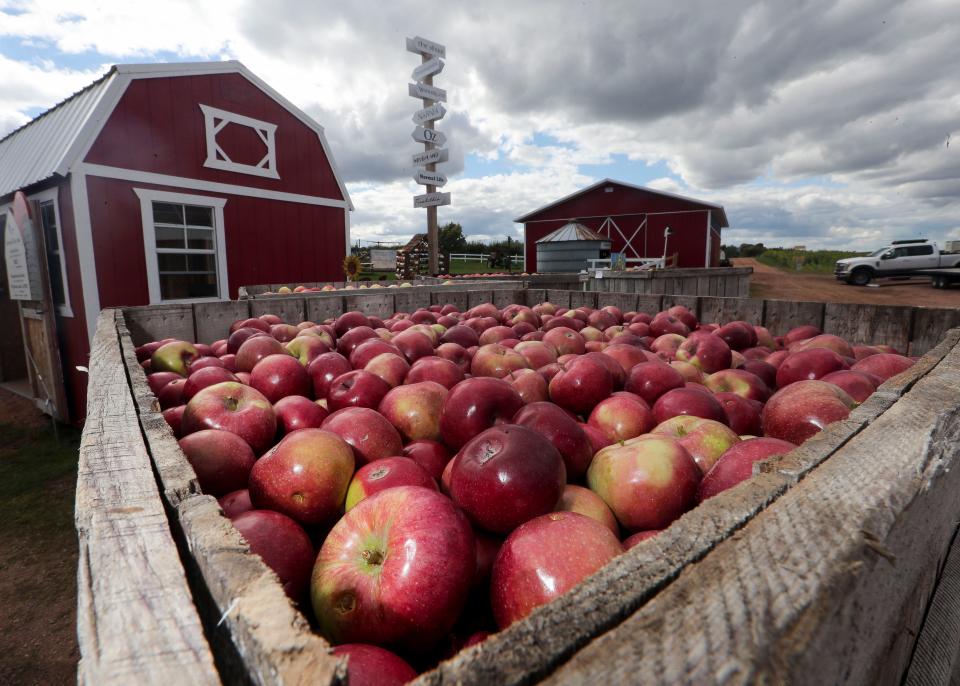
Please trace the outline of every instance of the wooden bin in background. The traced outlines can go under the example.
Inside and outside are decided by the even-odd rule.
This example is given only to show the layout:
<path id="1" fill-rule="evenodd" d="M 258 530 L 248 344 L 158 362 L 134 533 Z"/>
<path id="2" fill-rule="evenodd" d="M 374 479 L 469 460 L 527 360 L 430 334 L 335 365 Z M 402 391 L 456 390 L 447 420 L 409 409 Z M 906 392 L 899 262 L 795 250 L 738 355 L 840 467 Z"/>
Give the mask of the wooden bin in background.
<path id="1" fill-rule="evenodd" d="M 250 551 L 212 497 L 200 493 L 193 472 L 161 416 L 133 351 L 136 345 L 168 335 L 206 343 L 223 336 L 231 321 L 272 311 L 289 321 L 320 320 L 354 308 L 379 316 L 453 299 L 460 309 L 490 300 L 498 305 L 550 301 L 567 307 L 607 305 L 652 312 L 678 303 L 688 306 L 704 321 L 747 319 L 783 333 L 794 325 L 812 323 L 855 342 L 885 342 L 922 359 L 914 367 L 884 384 L 865 404 L 788 455 L 759 465 L 757 476 L 685 514 L 660 535 L 630 550 L 567 594 L 477 646 L 469 648 L 418 679 L 425 684 L 683 682 L 785 681 L 790 683 L 893 682 L 953 671 L 960 637 L 960 612 L 954 614 L 948 589 L 960 569 L 960 559 L 944 567 L 960 515 L 957 439 L 960 429 L 960 311 L 705 297 L 487 287 L 457 292 L 430 288 L 258 298 L 244 301 L 105 310 L 101 313 L 91 356 L 88 415 L 81 446 L 76 518 L 80 544 L 78 629 L 81 653 L 79 680 L 83 683 L 338 683 L 344 668 L 288 601 L 271 571 Z"/>

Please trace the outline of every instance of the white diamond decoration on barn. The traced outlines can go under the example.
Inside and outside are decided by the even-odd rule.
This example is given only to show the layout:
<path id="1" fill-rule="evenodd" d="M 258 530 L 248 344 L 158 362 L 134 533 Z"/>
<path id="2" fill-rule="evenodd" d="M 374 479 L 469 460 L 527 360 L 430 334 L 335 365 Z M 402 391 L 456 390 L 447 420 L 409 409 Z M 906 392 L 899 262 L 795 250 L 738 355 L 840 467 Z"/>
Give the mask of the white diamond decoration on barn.
<path id="1" fill-rule="evenodd" d="M 205 132 L 207 156 L 203 166 L 239 173 L 279 179 L 280 177 L 277 171 L 275 136 L 277 125 L 202 104 L 199 104 L 205 118 Z M 229 124 L 243 126 L 252 129 L 265 146 L 265 153 L 262 159 L 255 165 L 233 162 L 217 141 L 217 135 Z"/>

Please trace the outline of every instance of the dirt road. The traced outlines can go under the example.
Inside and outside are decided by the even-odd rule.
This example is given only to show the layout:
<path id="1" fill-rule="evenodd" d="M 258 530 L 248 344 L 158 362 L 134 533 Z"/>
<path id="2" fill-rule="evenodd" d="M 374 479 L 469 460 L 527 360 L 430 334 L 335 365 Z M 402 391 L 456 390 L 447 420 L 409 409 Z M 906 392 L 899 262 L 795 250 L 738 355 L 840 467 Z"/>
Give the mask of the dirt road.
<path id="1" fill-rule="evenodd" d="M 770 299 L 891 305 L 909 305 L 927 307 L 943 307 L 960 308 L 960 288 L 939 290 L 931 287 L 929 277 L 916 277 L 905 280 L 883 279 L 866 287 L 852 286 L 836 280 L 832 274 L 813 274 L 780 270 L 763 264 L 752 258 L 733 258 L 734 266 L 753 266 L 750 291 L 751 297 Z"/>

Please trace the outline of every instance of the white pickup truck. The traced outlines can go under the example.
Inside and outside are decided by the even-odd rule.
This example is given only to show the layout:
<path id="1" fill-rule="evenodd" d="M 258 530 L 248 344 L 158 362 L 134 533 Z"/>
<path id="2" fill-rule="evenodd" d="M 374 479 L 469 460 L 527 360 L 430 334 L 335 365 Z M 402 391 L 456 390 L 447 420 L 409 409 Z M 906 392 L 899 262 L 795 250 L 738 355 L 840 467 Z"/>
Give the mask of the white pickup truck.
<path id="1" fill-rule="evenodd" d="M 867 256 L 842 259 L 837 261 L 835 269 L 835 278 L 850 284 L 864 286 L 875 278 L 913 275 L 923 270 L 960 267 L 960 254 L 939 251 L 935 243 L 921 239 L 895 241 Z"/>

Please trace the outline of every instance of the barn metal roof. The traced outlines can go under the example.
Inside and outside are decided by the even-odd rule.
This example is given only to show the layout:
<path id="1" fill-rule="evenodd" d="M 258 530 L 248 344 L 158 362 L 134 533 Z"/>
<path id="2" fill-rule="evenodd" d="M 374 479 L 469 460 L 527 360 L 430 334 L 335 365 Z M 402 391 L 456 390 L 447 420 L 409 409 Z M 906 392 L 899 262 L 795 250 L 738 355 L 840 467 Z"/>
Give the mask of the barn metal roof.
<path id="1" fill-rule="evenodd" d="M 536 243 L 547 243 L 571 241 L 610 241 L 609 237 L 601 235 L 593 231 L 581 224 L 574 222 L 570 222 L 544 237 L 536 241 Z"/>
<path id="2" fill-rule="evenodd" d="M 657 195 L 668 197 L 698 205 L 716 211 L 717 217 L 714 223 L 721 228 L 729 226 L 723 206 L 689 197 L 611 179 L 606 178 L 598 182 L 545 205 L 514 219 L 518 223 L 525 223 L 538 214 L 573 198 L 593 190 L 599 187 L 612 184 Z"/>
<path id="3" fill-rule="evenodd" d="M 107 90 L 116 71 L 113 67 L 104 76 L 9 134 L 0 140 L 0 196 L 49 178 L 54 175 Z"/>

